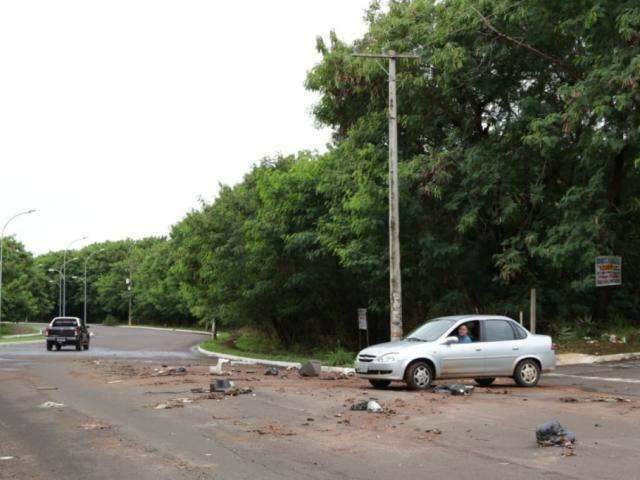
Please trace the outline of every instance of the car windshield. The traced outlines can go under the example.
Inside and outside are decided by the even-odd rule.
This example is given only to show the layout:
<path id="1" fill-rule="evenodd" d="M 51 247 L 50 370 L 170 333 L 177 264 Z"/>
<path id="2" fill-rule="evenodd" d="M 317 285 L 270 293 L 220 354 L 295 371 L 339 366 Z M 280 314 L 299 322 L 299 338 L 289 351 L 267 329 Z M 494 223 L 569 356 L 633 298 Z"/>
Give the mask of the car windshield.
<path id="1" fill-rule="evenodd" d="M 409 334 L 405 339 L 409 341 L 421 341 L 428 342 L 436 340 L 446 332 L 457 320 L 449 319 L 437 318 L 427 322 Z"/>

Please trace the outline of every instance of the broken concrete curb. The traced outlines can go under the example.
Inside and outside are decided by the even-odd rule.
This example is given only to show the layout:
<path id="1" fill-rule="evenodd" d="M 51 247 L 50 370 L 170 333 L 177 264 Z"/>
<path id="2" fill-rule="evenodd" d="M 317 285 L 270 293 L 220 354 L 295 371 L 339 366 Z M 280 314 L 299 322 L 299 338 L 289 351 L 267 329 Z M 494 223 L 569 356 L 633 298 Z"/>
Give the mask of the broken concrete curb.
<path id="1" fill-rule="evenodd" d="M 274 360 L 260 359 L 244 357 L 228 354 L 216 352 L 206 350 L 199 346 L 195 349 L 201 354 L 210 357 L 214 357 L 223 358 L 244 363 L 250 365 L 256 365 L 273 366 L 287 368 L 295 368 L 299 369 L 302 363 L 294 362 L 280 361 Z M 346 367 L 342 367 L 322 366 L 322 372 L 337 373 L 351 374 L 355 373 L 354 368 Z"/>

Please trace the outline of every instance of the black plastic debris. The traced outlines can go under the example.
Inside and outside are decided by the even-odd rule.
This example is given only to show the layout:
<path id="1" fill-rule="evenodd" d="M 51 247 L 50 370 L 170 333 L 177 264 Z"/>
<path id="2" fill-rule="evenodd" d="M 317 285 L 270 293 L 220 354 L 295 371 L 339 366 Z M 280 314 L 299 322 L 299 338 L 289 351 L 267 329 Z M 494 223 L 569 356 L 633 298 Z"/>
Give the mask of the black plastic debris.
<path id="1" fill-rule="evenodd" d="M 471 385 L 455 384 L 449 385 L 438 385 L 432 388 L 432 393 L 448 393 L 452 395 L 469 395 L 473 392 L 475 387 Z"/>
<path id="2" fill-rule="evenodd" d="M 264 375 L 278 376 L 279 375 L 279 371 L 277 367 L 268 367 L 265 371 Z"/>
<path id="3" fill-rule="evenodd" d="M 553 446 L 568 447 L 575 443 L 575 434 L 572 432 L 567 430 L 556 420 L 547 422 L 539 426 L 536 430 L 536 440 L 539 446 Z"/>

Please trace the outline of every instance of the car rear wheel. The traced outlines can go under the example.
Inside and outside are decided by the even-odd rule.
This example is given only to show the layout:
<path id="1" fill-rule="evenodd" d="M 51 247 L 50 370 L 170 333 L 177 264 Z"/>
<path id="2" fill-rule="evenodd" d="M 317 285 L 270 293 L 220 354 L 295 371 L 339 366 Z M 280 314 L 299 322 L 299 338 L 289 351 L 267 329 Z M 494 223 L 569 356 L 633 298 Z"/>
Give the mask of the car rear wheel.
<path id="1" fill-rule="evenodd" d="M 514 379 L 517 384 L 522 387 L 533 387 L 539 382 L 540 376 L 540 368 L 537 362 L 531 359 L 525 359 L 517 364 L 514 374 Z"/>
<path id="2" fill-rule="evenodd" d="M 476 378 L 475 381 L 478 385 L 483 387 L 487 387 L 494 383 L 495 379 L 496 378 Z"/>
<path id="3" fill-rule="evenodd" d="M 417 362 L 410 364 L 405 373 L 405 381 L 409 388 L 413 390 L 423 390 L 429 388 L 433 380 L 433 376 L 434 376 L 432 368 L 429 364 L 423 361 L 417 361 Z"/>
<path id="4" fill-rule="evenodd" d="M 60 351 L 61 349 L 61 344 L 57 343 L 56 342 L 55 347 L 56 351 Z"/>
<path id="5" fill-rule="evenodd" d="M 386 389 L 391 383 L 391 381 L 389 380 L 373 379 L 369 379 L 370 384 L 375 388 L 378 389 Z"/>
<path id="6" fill-rule="evenodd" d="M 85 352 L 87 350 L 89 350 L 89 344 L 87 344 L 89 343 L 85 344 L 83 348 L 84 348 Z"/>
<path id="7" fill-rule="evenodd" d="M 82 347 L 82 345 L 80 341 L 78 341 L 75 346 L 76 347 L 76 351 L 81 351 Z"/>
<path id="8" fill-rule="evenodd" d="M 49 351 L 51 351 L 53 347 L 53 346 L 52 342 L 46 342 L 46 349 Z"/>

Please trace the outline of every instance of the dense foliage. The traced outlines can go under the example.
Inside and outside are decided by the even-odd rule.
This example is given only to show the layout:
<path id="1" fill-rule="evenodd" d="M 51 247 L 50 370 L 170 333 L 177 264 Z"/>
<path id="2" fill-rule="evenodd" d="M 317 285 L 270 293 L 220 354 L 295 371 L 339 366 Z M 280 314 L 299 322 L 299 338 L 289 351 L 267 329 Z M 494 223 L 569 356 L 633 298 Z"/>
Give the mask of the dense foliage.
<path id="1" fill-rule="evenodd" d="M 529 288 L 538 288 L 542 326 L 588 319 L 600 324 L 616 318 L 637 322 L 640 317 L 640 88 L 640 8 L 635 0 L 586 0 L 563 2 L 536 0 L 417 0 L 392 2 L 383 10 L 375 1 L 367 12 L 368 32 L 353 44 L 342 43 L 336 34 L 317 42 L 323 60 L 308 73 L 307 88 L 320 94 L 314 113 L 318 122 L 331 127 L 335 136 L 326 154 L 306 153 L 262 160 L 236 186 L 223 186 L 215 202 L 202 205 L 173 227 L 170 238 L 91 245 L 79 257 L 105 247 L 89 265 L 94 316 L 126 318 L 127 294 L 124 283 L 130 263 L 133 267 L 134 317 L 148 322 L 217 320 L 228 327 L 252 326 L 275 333 L 283 343 L 355 342 L 355 308 L 368 306 L 378 338 L 387 336 L 388 293 L 386 72 L 375 61 L 352 57 L 353 50 L 376 52 L 389 49 L 420 54 L 420 62 L 400 60 L 398 81 L 400 137 L 401 231 L 404 316 L 408 328 L 432 315 L 466 312 L 494 312 L 515 316 L 527 307 Z M 624 285 L 620 287 L 594 288 L 594 256 L 614 253 L 623 257 Z M 61 264 L 59 252 L 39 257 L 39 265 Z M 80 308 L 80 288 L 73 287 L 73 312 Z"/>

